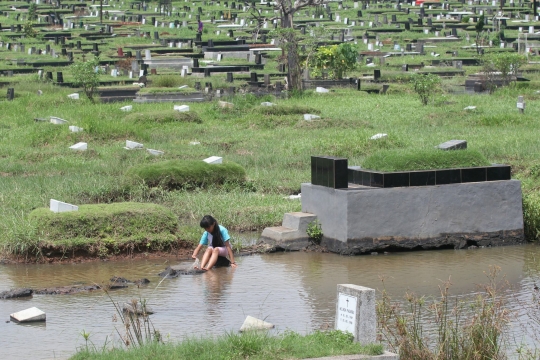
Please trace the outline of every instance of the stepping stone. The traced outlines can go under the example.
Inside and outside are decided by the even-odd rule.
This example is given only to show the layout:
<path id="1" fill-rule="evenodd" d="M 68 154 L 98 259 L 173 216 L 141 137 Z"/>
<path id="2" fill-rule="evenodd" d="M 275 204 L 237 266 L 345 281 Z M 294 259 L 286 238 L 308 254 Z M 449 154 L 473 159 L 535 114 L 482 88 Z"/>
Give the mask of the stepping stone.
<path id="1" fill-rule="evenodd" d="M 158 156 L 163 155 L 164 153 L 163 151 L 152 149 L 147 149 L 147 153 L 148 151 L 151 155 Z"/>
<path id="2" fill-rule="evenodd" d="M 312 114 L 304 114 L 304 120 L 307 121 L 311 121 L 316 120 L 321 118 L 320 116 Z"/>
<path id="3" fill-rule="evenodd" d="M 372 140 L 383 138 L 387 137 L 387 134 L 383 133 L 379 133 L 369 138 Z"/>
<path id="4" fill-rule="evenodd" d="M 174 105 L 174 109 L 175 111 L 184 112 L 189 112 L 190 109 L 188 105 Z"/>
<path id="5" fill-rule="evenodd" d="M 316 92 L 319 93 L 327 93 L 331 91 L 323 87 L 316 87 Z"/>
<path id="6" fill-rule="evenodd" d="M 69 126 L 69 130 L 74 133 L 80 132 L 84 131 L 82 130 L 84 129 L 76 126 Z"/>
<path id="7" fill-rule="evenodd" d="M 242 332 L 249 331 L 262 330 L 271 329 L 275 327 L 273 324 L 264 321 L 248 315 L 246 318 L 239 331 Z"/>
<path id="8" fill-rule="evenodd" d="M 17 322 L 29 322 L 46 321 L 46 316 L 45 312 L 44 312 L 39 309 L 35 307 L 34 307 L 14 313 L 10 314 L 10 319 Z"/>
<path id="9" fill-rule="evenodd" d="M 71 146 L 70 145 L 70 149 L 78 151 L 86 151 L 87 149 L 87 143 L 85 142 L 80 142 L 78 143 Z"/>
<path id="10" fill-rule="evenodd" d="M 59 125 L 67 123 L 69 121 L 60 118 L 51 116 L 50 118 L 50 122 L 53 124 Z"/>
<path id="11" fill-rule="evenodd" d="M 203 160 L 205 162 L 209 164 L 222 164 L 222 162 L 223 158 L 221 157 L 216 156 L 212 156 L 212 157 L 207 158 Z"/>
<path id="12" fill-rule="evenodd" d="M 79 99 L 79 95 L 78 93 L 75 93 L 67 95 L 68 97 L 68 98 L 72 99 L 77 100 Z"/>
<path id="13" fill-rule="evenodd" d="M 132 110 L 133 106 L 131 105 L 126 105 L 128 106 L 121 107 L 120 110 L 126 112 L 128 112 Z"/>
<path id="14" fill-rule="evenodd" d="M 126 140 L 126 144 L 125 149 L 131 150 L 134 149 L 142 149 L 144 147 L 143 144 L 128 140 Z"/>
<path id="15" fill-rule="evenodd" d="M 50 210 L 56 213 L 74 211 L 78 211 L 78 206 L 63 202 L 52 199 L 50 199 Z"/>

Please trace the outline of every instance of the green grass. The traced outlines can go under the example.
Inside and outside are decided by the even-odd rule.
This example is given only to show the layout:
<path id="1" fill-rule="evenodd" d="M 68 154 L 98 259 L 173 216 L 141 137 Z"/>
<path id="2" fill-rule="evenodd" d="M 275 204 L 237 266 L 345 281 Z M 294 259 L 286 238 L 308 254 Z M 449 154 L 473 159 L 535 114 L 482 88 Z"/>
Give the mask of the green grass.
<path id="1" fill-rule="evenodd" d="M 166 250 L 175 242 L 178 225 L 177 219 L 170 210 L 160 205 L 154 204 L 126 202 L 128 203 L 81 205 L 78 211 L 55 213 L 46 208 L 40 208 L 31 212 L 29 216 L 30 223 L 34 226 L 38 239 L 36 246 L 44 252 L 53 251 L 83 251 L 94 255 L 105 256 L 110 253 L 129 250 L 133 251 Z"/>
<path id="2" fill-rule="evenodd" d="M 249 359 L 253 360 L 280 359 L 301 359 L 335 355 L 354 354 L 379 355 L 383 353 L 383 345 L 372 345 L 362 346 L 352 341 L 352 336 L 338 331 L 331 331 L 325 332 L 317 331 L 313 333 L 303 336 L 293 332 L 287 332 L 282 335 L 273 337 L 263 332 L 249 332 L 242 334 L 236 334 L 230 333 L 215 339 L 188 339 L 178 344 L 149 344 L 142 347 L 126 350 L 117 349 L 110 351 L 99 352 L 81 351 L 70 359 L 72 360 L 101 359 L 106 360 L 123 359 L 149 359 L 164 360 L 168 359 L 219 360 L 234 360 Z"/>
<path id="3" fill-rule="evenodd" d="M 363 163 L 363 168 L 380 171 L 390 172 L 393 171 L 411 171 L 416 170 L 439 169 L 486 166 L 490 165 L 486 158 L 479 152 L 474 150 L 465 150 L 445 151 L 433 149 L 434 150 L 416 150 L 400 151 L 392 150 L 380 151 L 366 158 Z"/>
<path id="4" fill-rule="evenodd" d="M 135 182 L 143 182 L 150 187 L 161 187 L 167 189 L 176 189 L 200 187 L 207 187 L 213 185 L 219 185 L 228 183 L 237 184 L 242 184 L 245 180 L 246 174 L 244 169 L 239 165 L 231 162 L 220 164 L 208 164 L 202 161 L 174 160 L 170 160 L 156 163 L 140 165 L 130 168 L 127 172 L 126 176 Z"/>
<path id="5" fill-rule="evenodd" d="M 157 123 L 182 122 L 190 122 L 199 123 L 199 124 L 203 122 L 201 118 L 197 113 L 192 111 L 186 112 L 182 112 L 171 110 L 162 110 L 158 111 L 154 110 L 155 111 L 141 112 L 134 112 L 129 114 L 125 117 L 125 121 L 129 122 L 150 123 Z"/>

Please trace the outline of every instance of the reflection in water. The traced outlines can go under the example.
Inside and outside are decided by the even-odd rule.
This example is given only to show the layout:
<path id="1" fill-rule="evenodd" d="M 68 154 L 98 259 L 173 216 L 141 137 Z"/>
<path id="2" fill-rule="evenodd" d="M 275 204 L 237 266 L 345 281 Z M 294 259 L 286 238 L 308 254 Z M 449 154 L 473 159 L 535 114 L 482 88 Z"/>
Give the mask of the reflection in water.
<path id="1" fill-rule="evenodd" d="M 333 327 L 337 284 L 348 283 L 382 289 L 381 277 L 385 277 L 384 286 L 397 300 L 407 291 L 430 296 L 438 296 L 438 285 L 449 278 L 453 284 L 451 291 L 455 295 L 475 293 L 478 284 L 486 282 L 485 272 L 493 265 L 500 266 L 514 290 L 514 294 L 507 294 L 511 307 L 518 309 L 517 300 L 529 302 L 535 280 L 540 286 L 540 248 L 534 245 L 510 247 L 472 250 L 448 250 L 399 253 L 387 255 L 353 257 L 316 253 L 282 253 L 239 257 L 239 268 L 219 268 L 200 275 L 187 275 L 161 282 L 157 274 L 170 264 L 161 260 L 147 260 L 57 265 L 26 265 L 0 266 L 0 291 L 22 287 L 38 288 L 86 283 L 103 283 L 113 276 L 121 276 L 133 280 L 145 277 L 150 279 L 150 285 L 138 288 L 134 286 L 112 292 L 113 300 L 120 303 L 136 298 L 146 299 L 155 312 L 151 317 L 155 328 L 165 336 L 180 340 L 187 336 L 205 336 L 222 334 L 226 331 L 237 331 L 248 314 L 276 324 L 278 331 L 289 329 L 303 333 L 322 328 Z M 70 295 L 37 295 L 27 300 L 0 300 L 0 359 L 37 358 L 67 358 L 85 343 L 80 331 L 90 332 L 90 339 L 98 348 L 108 339 L 118 339 L 112 318 L 115 312 L 110 300 L 101 292 Z M 35 305 L 47 313 L 47 327 L 21 326 L 4 321 L 9 319 L 9 314 Z M 28 344 L 30 338 L 38 340 Z M 179 264 L 173 258 L 171 264 Z M 520 321 L 525 318 L 520 312 Z"/>

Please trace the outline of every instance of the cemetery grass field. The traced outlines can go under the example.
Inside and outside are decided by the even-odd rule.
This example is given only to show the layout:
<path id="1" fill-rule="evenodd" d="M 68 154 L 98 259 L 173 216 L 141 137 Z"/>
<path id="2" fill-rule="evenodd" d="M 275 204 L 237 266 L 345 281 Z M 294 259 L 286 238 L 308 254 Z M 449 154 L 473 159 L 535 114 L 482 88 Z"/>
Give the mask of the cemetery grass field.
<path id="1" fill-rule="evenodd" d="M 361 165 L 366 157 L 382 150 L 409 152 L 431 149 L 439 143 L 452 139 L 467 139 L 469 149 L 478 151 L 491 163 L 512 164 L 513 178 L 520 179 L 533 216 L 528 221 L 534 225 L 538 216 L 533 215 L 539 204 L 540 169 L 538 131 L 540 96 L 532 85 L 526 88 L 503 88 L 490 95 L 438 94 L 432 103 L 423 107 L 407 85 L 398 85 L 388 95 L 372 95 L 342 88 L 323 95 L 308 91 L 291 95 L 289 99 L 257 98 L 252 95 L 240 95 L 227 99 L 236 105 L 231 109 L 220 109 L 215 102 L 191 103 L 189 109 L 203 121 L 159 121 L 154 118 L 133 114 L 174 114 L 171 103 L 133 105 L 133 112 L 119 110 L 126 103 L 94 104 L 85 99 L 71 100 L 66 96 L 74 90 L 56 87 L 48 83 L 29 81 L 19 85 L 14 102 L 2 102 L 2 116 L 0 120 L 0 196 L 3 212 L 0 222 L 0 247 L 4 256 L 22 255 L 31 257 L 39 255 L 44 238 L 29 216 L 33 209 L 47 207 L 51 198 L 79 205 L 132 201 L 160 204 L 171 210 L 179 221 L 176 239 L 196 243 L 200 236 L 199 219 L 206 214 L 213 214 L 220 223 L 239 234 L 237 243 L 254 241 L 265 226 L 279 225 L 285 212 L 300 211 L 300 201 L 285 198 L 299 192 L 301 182 L 310 182 L 310 155 L 331 155 L 349 158 L 349 165 Z M 241 165 L 247 172 L 247 181 L 203 188 L 193 187 L 176 190 L 169 190 L 127 180 L 126 173 L 132 166 L 176 159 L 201 160 L 214 154 Z M 80 133 L 70 133 L 67 125 L 54 125 L 48 122 L 35 122 L 34 118 L 56 116 L 85 129 Z M 143 150 L 124 150 L 126 139 L 143 143 L 145 147 L 165 151 L 163 156 L 155 157 Z M 321 121 L 305 122 L 297 108 L 321 114 Z M 273 101 L 288 111 L 268 111 L 259 105 L 263 101 Z M 518 95 L 524 95 L 528 108 L 520 115 L 515 104 Z M 88 142 L 88 152 L 75 152 L 68 147 L 80 141 Z M 78 245 L 67 240 L 61 244 L 64 251 Z M 387 132 L 388 138 L 370 140 L 371 135 Z M 463 108 L 473 105 L 477 109 L 468 111 Z M 38 89 L 44 94 L 37 96 Z"/>

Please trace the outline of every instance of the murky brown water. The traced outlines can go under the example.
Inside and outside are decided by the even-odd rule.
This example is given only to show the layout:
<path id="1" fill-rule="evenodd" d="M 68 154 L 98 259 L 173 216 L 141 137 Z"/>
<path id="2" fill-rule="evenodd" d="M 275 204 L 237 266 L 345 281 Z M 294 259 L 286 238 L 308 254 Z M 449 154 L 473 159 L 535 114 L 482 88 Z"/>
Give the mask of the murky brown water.
<path id="1" fill-rule="evenodd" d="M 281 253 L 238 258 L 239 268 L 216 269 L 206 274 L 167 279 L 161 282 L 157 274 L 170 264 L 177 264 L 175 260 L 168 264 L 163 261 L 131 261 L 60 265 L 20 265 L 0 266 L 0 291 L 22 287 L 36 288 L 98 282 L 102 283 L 114 275 L 130 279 L 149 278 L 152 284 L 139 290 L 134 286 L 111 293 L 116 301 L 123 302 L 139 296 L 147 299 L 155 314 L 151 316 L 155 327 L 167 337 L 180 340 L 187 336 L 204 336 L 238 330 L 247 315 L 263 318 L 276 325 L 278 331 L 290 329 L 303 333 L 328 326 L 333 327 L 337 283 L 349 283 L 381 289 L 380 277 L 385 276 L 385 289 L 399 297 L 408 290 L 427 295 L 437 295 L 440 281 L 452 277 L 452 294 L 469 294 L 476 291 L 476 285 L 486 281 L 485 273 L 491 264 L 500 266 L 515 290 L 507 295 L 529 300 L 534 282 L 540 278 L 540 247 L 533 245 L 459 251 L 449 250 L 415 252 L 373 256 L 344 257 L 333 254 L 301 253 Z M 0 359 L 64 359 L 74 353 L 85 342 L 80 334 L 83 330 L 91 334 L 90 340 L 98 347 L 102 347 L 106 339 L 118 341 L 112 318 L 115 312 L 110 300 L 102 293 L 84 293 L 73 295 L 37 295 L 28 300 L 0 300 Z M 7 322 L 9 314 L 35 305 L 47 313 L 47 325 L 20 325 Z"/>

